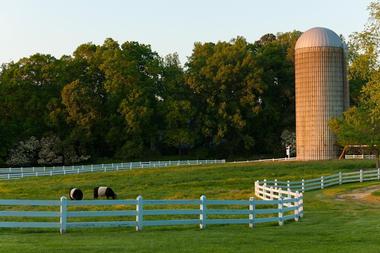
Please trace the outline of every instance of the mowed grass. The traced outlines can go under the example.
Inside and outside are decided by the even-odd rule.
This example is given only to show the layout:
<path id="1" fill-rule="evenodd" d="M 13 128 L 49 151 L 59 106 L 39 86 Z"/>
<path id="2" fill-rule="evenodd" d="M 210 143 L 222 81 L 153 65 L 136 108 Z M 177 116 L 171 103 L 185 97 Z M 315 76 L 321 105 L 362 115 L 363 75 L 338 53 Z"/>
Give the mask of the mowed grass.
<path id="1" fill-rule="evenodd" d="M 358 188 L 377 184 L 378 182 L 349 184 L 331 188 L 321 191 L 314 191 L 305 194 L 305 215 L 301 222 L 289 222 L 280 227 L 275 224 L 262 224 L 251 230 L 247 225 L 209 225 L 206 230 L 201 231 L 195 226 L 149 227 L 140 232 L 135 232 L 133 228 L 73 229 L 61 237 L 57 230 L 41 229 L 0 229 L 0 252 L 171 252 L 380 252 L 380 242 L 378 236 L 380 229 L 380 206 L 375 204 L 336 199 L 336 195 Z M 312 178 L 343 171 L 349 171 L 365 168 L 374 168 L 374 163 L 370 161 L 328 161 L 324 162 L 277 162 L 218 165 L 151 169 L 106 173 L 83 174 L 66 176 L 42 177 L 0 182 L 0 199 L 58 199 L 63 195 L 67 195 L 69 188 L 74 186 L 83 189 L 87 200 L 92 198 L 92 187 L 99 185 L 109 185 L 118 193 L 118 198 L 129 199 L 141 195 L 146 199 L 196 199 L 203 193 L 210 199 L 246 199 L 254 195 L 253 184 L 255 180 L 261 179 L 298 180 L 302 178 Z"/>

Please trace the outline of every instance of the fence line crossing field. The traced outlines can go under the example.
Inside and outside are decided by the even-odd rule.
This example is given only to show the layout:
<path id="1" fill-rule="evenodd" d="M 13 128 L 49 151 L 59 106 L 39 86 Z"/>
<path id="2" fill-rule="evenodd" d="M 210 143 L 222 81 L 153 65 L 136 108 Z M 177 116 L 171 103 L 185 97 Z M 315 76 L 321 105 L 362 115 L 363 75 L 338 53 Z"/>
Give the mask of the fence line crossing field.
<path id="1" fill-rule="evenodd" d="M 254 249 L 261 252 L 305 252 L 305 247 L 310 252 L 376 252 L 380 246 L 377 236 L 379 204 L 374 193 L 374 201 L 369 202 L 349 200 L 343 200 L 337 196 L 360 188 L 378 185 L 378 181 L 364 182 L 366 172 L 362 172 L 363 182 L 333 186 L 322 190 L 316 190 L 304 193 L 304 217 L 298 222 L 287 222 L 285 226 L 278 226 L 278 222 L 258 224 L 251 229 L 247 225 L 207 225 L 207 229 L 199 230 L 199 211 L 193 213 L 198 224 L 152 227 L 144 227 L 142 231 L 136 232 L 135 227 L 103 228 L 83 228 L 69 229 L 63 236 L 56 232 L 59 227 L 38 229 L 32 228 L 17 229 L 13 228 L 0 228 L 1 245 L 0 252 L 42 252 L 53 251 L 58 248 L 63 252 L 71 250 L 78 252 L 153 252 L 250 252 Z M 109 185 L 117 192 L 119 199 L 136 199 L 137 195 L 142 195 L 144 200 L 179 200 L 183 199 L 200 201 L 201 194 L 207 196 L 207 200 L 244 200 L 248 202 L 255 192 L 254 181 L 262 182 L 277 178 L 277 182 L 298 181 L 324 177 L 330 180 L 327 176 L 340 173 L 351 173 L 360 180 L 360 169 L 364 170 L 375 167 L 373 161 L 346 161 L 302 162 L 290 161 L 235 164 L 228 163 L 185 167 L 157 168 L 150 170 L 123 171 L 47 177 L 33 177 L 0 182 L 0 199 L 37 200 L 53 200 L 59 202 L 60 197 L 68 193 L 68 189 L 74 186 L 83 189 L 85 201 L 92 199 L 91 194 L 93 185 Z M 89 206 L 83 207 L 71 206 L 68 212 L 80 216 L 80 212 L 84 211 L 91 215 L 100 210 L 109 211 L 108 207 Z M 6 211 L 16 213 L 22 211 L 43 211 L 37 207 L 8 205 Z M 166 207 L 152 207 L 152 212 L 163 213 L 174 205 Z M 38 222 L 42 217 L 15 217 L 22 222 L 32 219 Z M 135 206 L 127 210 L 122 206 L 118 206 L 116 211 L 121 212 L 132 211 L 136 212 Z M 88 222 L 87 217 L 73 217 L 72 222 Z M 4 216 L 0 217 L 0 222 L 8 222 L 9 217 Z M 98 221 L 104 221 L 103 217 L 90 217 Z M 248 204 L 244 215 L 248 221 Z M 221 214 L 214 213 L 216 219 L 221 218 Z M 57 212 L 48 208 L 45 212 Z M 220 209 L 226 208 L 222 204 Z M 373 173 L 368 175 L 377 176 Z"/>

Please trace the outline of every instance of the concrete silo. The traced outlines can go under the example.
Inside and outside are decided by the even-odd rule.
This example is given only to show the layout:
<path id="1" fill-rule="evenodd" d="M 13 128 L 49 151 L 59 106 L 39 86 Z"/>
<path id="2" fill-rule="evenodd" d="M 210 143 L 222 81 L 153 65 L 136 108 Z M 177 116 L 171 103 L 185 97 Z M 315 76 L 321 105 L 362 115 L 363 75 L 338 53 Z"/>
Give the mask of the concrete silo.
<path id="1" fill-rule="evenodd" d="M 295 47 L 295 65 L 296 87 L 296 137 L 297 159 L 302 160 L 320 160 L 333 159 L 337 157 L 337 152 L 336 139 L 328 125 L 328 121 L 334 117 L 340 116 L 349 105 L 349 90 L 348 88 L 345 53 L 345 45 L 337 34 L 330 29 L 317 27 L 309 30 L 303 33 L 298 40 Z"/>

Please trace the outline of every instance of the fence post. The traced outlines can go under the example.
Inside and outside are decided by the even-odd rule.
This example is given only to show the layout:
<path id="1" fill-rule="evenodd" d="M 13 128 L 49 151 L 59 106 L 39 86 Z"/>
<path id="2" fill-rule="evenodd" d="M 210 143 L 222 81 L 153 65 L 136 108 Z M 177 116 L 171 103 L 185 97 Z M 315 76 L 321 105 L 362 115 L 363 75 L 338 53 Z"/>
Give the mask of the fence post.
<path id="1" fill-rule="evenodd" d="M 360 173 L 360 182 L 363 182 L 363 171 L 361 168 Z"/>
<path id="2" fill-rule="evenodd" d="M 62 234 L 66 232 L 67 222 L 67 198 L 63 196 L 60 199 L 60 233 Z"/>
<path id="3" fill-rule="evenodd" d="M 255 202 L 254 197 L 250 197 L 249 200 L 249 226 L 250 228 L 254 228 L 255 224 Z"/>
<path id="4" fill-rule="evenodd" d="M 294 219 L 297 223 L 299 220 L 299 197 L 300 195 L 298 191 L 296 191 L 296 202 L 295 200 L 294 204 L 296 207 L 295 211 L 294 209 L 294 213 L 295 217 Z"/>
<path id="5" fill-rule="evenodd" d="M 305 190 L 304 178 L 303 180 L 302 178 L 302 192 L 306 191 Z"/>
<path id="6" fill-rule="evenodd" d="M 278 207 L 278 222 L 279 226 L 282 226 L 283 224 L 283 198 L 281 198 L 283 197 L 279 198 Z"/>
<path id="7" fill-rule="evenodd" d="M 380 180 L 380 168 L 378 168 L 377 171 L 377 179 Z"/>
<path id="8" fill-rule="evenodd" d="M 290 181 L 288 179 L 287 184 L 287 191 L 290 191 Z"/>
<path id="9" fill-rule="evenodd" d="M 321 189 L 324 189 L 324 178 L 325 177 L 321 176 L 321 186 L 320 184 Z"/>
<path id="10" fill-rule="evenodd" d="M 264 183 L 263 184 L 265 188 L 267 185 L 267 181 L 268 180 L 264 179 Z"/>
<path id="11" fill-rule="evenodd" d="M 299 217 L 302 218 L 303 216 L 303 193 L 300 194 L 300 199 L 298 204 L 299 206 L 298 205 L 299 211 L 298 211 L 299 213 Z"/>
<path id="12" fill-rule="evenodd" d="M 339 172 L 339 185 L 343 184 L 342 183 L 342 172 Z"/>
<path id="13" fill-rule="evenodd" d="M 137 200 L 136 209 L 136 231 L 141 231 L 143 228 L 143 197 L 140 195 L 139 195 L 136 200 Z"/>
<path id="14" fill-rule="evenodd" d="M 269 195 L 270 193 L 269 198 L 271 200 L 273 200 L 273 191 L 274 193 L 272 185 L 269 189 Z"/>
<path id="15" fill-rule="evenodd" d="M 206 221 L 207 217 L 206 213 L 207 211 L 206 200 L 206 196 L 204 195 L 203 194 L 200 198 L 200 229 L 205 229 L 206 227 Z"/>
<path id="16" fill-rule="evenodd" d="M 277 184 L 277 179 L 273 180 L 276 182 L 274 184 L 275 188 L 277 188 L 278 182 Z"/>

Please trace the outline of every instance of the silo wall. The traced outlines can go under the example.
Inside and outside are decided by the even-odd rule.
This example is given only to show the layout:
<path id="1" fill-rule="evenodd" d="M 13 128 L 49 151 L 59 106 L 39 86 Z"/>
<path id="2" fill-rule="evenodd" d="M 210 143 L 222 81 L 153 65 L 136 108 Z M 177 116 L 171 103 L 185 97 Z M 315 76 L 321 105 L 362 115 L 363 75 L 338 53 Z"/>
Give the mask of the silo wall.
<path id="1" fill-rule="evenodd" d="M 295 56 L 296 92 L 296 133 L 297 159 L 302 160 L 319 160 L 336 159 L 338 148 L 336 145 L 336 139 L 329 127 L 328 123 L 331 118 L 340 116 L 346 108 L 348 104 L 348 92 L 347 81 L 345 75 L 346 70 L 343 49 L 335 47 L 311 47 L 296 49 Z"/>

